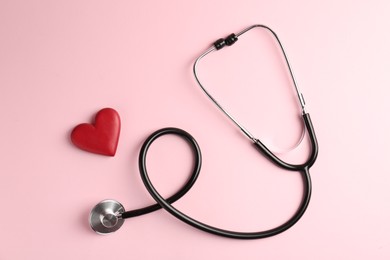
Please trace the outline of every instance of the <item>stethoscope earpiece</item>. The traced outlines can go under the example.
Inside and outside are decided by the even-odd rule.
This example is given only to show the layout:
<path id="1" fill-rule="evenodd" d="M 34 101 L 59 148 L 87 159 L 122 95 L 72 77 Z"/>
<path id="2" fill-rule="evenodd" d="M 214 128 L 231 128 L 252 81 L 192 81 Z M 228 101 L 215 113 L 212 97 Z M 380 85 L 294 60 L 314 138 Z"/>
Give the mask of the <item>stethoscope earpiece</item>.
<path id="1" fill-rule="evenodd" d="M 125 211 L 123 205 L 117 201 L 113 200 L 103 200 L 96 205 L 91 211 L 89 220 L 91 228 L 98 234 L 105 234 L 113 232 L 117 230 L 123 225 L 124 221 L 121 216 Z"/>

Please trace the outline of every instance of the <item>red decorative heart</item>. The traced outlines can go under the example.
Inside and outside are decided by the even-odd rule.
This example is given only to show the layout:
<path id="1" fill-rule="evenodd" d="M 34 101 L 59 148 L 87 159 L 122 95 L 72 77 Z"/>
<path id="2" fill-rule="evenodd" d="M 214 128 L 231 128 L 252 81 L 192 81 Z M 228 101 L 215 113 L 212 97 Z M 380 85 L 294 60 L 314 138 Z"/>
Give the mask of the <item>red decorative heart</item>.
<path id="1" fill-rule="evenodd" d="M 71 134 L 71 139 L 74 145 L 83 150 L 94 153 L 111 156 L 114 156 L 116 152 L 119 138 L 120 130 L 120 118 L 118 112 L 111 108 L 104 108 L 97 113 L 95 119 L 95 124 L 90 124 L 84 123 L 76 126 L 73 130 Z"/>

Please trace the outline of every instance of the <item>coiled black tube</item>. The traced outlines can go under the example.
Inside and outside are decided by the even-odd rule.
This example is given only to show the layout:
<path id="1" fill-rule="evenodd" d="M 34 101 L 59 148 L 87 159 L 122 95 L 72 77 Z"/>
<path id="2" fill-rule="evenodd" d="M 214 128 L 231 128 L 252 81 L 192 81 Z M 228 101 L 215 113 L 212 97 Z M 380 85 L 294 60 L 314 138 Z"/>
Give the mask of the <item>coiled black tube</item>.
<path id="1" fill-rule="evenodd" d="M 257 239 L 264 238 L 276 235 L 292 227 L 302 216 L 307 208 L 310 200 L 312 186 L 309 171 L 309 165 L 311 166 L 317 155 L 318 149 L 313 129 L 309 118 L 306 122 L 306 126 L 314 140 L 312 155 L 308 164 L 295 166 L 295 168 L 289 170 L 298 171 L 301 173 L 304 186 L 304 194 L 300 206 L 292 217 L 286 222 L 277 227 L 269 230 L 256 232 L 239 232 L 226 230 L 211 226 L 194 219 L 181 212 L 170 204 L 185 194 L 193 185 L 199 173 L 201 165 L 201 152 L 199 147 L 194 138 L 188 133 L 183 130 L 176 128 L 163 128 L 153 133 L 144 143 L 141 149 L 139 157 L 139 169 L 141 177 L 145 186 L 151 195 L 156 201 L 158 205 L 149 206 L 157 209 L 162 207 L 175 217 L 188 224 L 200 230 L 221 236 L 238 239 Z M 157 138 L 166 134 L 174 134 L 184 138 L 190 143 L 194 153 L 195 167 L 189 182 L 177 193 L 168 199 L 164 199 L 158 192 L 153 185 L 148 175 L 146 164 L 147 153 L 150 146 Z M 265 152 L 266 157 L 270 157 L 270 155 Z M 277 165 L 279 163 L 271 158 Z M 258 147 L 262 151 L 263 147 Z"/>
<path id="2" fill-rule="evenodd" d="M 165 200 L 168 203 L 173 203 L 179 199 L 184 195 L 191 189 L 198 177 L 200 172 L 201 166 L 201 152 L 199 147 L 197 143 L 193 137 L 189 134 L 181 129 L 175 128 L 163 128 L 153 133 L 145 142 L 141 150 L 140 155 L 144 153 L 145 160 L 146 156 L 147 150 L 152 142 L 163 135 L 170 134 L 174 134 L 179 136 L 185 139 L 189 143 L 194 154 L 194 167 L 190 176 L 186 183 L 173 195 Z M 150 213 L 154 211 L 158 210 L 162 208 L 160 204 L 154 204 L 149 206 L 142 208 L 125 212 L 120 216 L 124 219 L 138 216 Z M 146 144 L 147 145 L 146 152 L 145 149 Z"/>

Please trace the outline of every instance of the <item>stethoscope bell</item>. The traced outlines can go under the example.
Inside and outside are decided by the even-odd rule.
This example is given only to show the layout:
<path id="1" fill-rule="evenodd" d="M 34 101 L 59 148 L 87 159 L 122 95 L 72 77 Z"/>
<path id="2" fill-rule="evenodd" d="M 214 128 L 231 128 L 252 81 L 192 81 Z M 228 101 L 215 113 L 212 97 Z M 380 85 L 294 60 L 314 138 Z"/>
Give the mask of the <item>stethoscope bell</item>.
<path id="1" fill-rule="evenodd" d="M 113 200 L 103 200 L 96 205 L 91 211 L 89 220 L 91 228 L 98 234 L 105 234 L 117 231 L 123 224 L 125 220 L 120 217 L 126 211 L 120 202 Z"/>

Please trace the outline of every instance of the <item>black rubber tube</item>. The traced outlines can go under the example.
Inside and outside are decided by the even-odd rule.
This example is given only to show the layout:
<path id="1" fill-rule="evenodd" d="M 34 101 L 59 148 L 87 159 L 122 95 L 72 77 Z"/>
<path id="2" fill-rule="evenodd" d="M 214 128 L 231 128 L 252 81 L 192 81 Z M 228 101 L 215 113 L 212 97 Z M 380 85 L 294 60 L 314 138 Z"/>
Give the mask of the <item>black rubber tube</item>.
<path id="1" fill-rule="evenodd" d="M 160 206 L 166 210 L 171 214 L 182 221 L 200 230 L 221 236 L 238 239 L 257 239 L 264 238 L 276 235 L 292 227 L 302 216 L 306 210 L 310 201 L 312 186 L 309 171 L 309 167 L 315 160 L 318 149 L 316 142 L 313 146 L 315 148 L 310 157 L 309 156 L 310 163 L 307 164 L 294 166 L 294 171 L 298 171 L 301 173 L 304 186 L 304 193 L 299 207 L 293 216 L 286 222 L 274 228 L 265 231 L 253 232 L 239 232 L 222 229 L 208 225 L 192 218 L 183 213 L 171 205 L 172 202 L 168 199 L 164 199 L 158 192 L 153 185 L 148 175 L 146 164 L 147 153 L 150 146 L 159 136 L 166 134 L 176 134 L 185 138 L 193 144 L 192 147 L 198 147 L 194 149 L 195 155 L 195 164 L 200 167 L 201 163 L 201 153 L 199 147 L 196 143 L 195 139 L 189 134 L 181 129 L 173 128 L 164 128 L 153 133 L 144 143 L 141 149 L 139 157 L 139 168 L 141 177 L 145 186 L 151 195 L 157 202 Z M 309 118 L 309 123 L 305 123 L 309 133 L 314 139 L 316 141 L 313 129 Z M 260 145 L 260 150 L 262 150 L 265 155 L 282 168 L 286 168 L 279 164 L 279 159 L 276 160 L 268 155 Z M 187 189 L 184 193 L 188 191 Z"/>
<path id="2" fill-rule="evenodd" d="M 173 195 L 165 200 L 169 203 L 173 203 L 179 199 L 184 195 L 191 189 L 198 177 L 200 172 L 202 160 L 201 153 L 199 146 L 194 138 L 188 133 L 183 130 L 176 128 L 164 128 L 152 133 L 149 138 L 144 142 L 150 144 L 163 135 L 170 134 L 178 135 L 187 141 L 191 148 L 193 152 L 194 160 L 194 164 L 192 172 L 189 178 L 185 184 Z M 142 208 L 125 212 L 120 216 L 124 219 L 138 216 L 146 214 L 153 212 L 162 208 L 160 204 L 155 204 Z"/>

